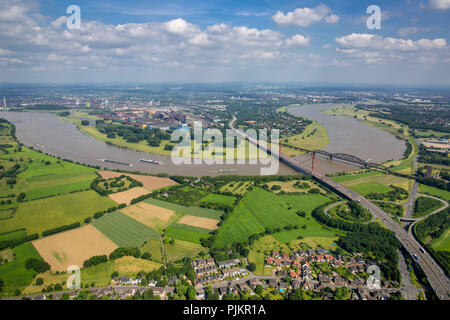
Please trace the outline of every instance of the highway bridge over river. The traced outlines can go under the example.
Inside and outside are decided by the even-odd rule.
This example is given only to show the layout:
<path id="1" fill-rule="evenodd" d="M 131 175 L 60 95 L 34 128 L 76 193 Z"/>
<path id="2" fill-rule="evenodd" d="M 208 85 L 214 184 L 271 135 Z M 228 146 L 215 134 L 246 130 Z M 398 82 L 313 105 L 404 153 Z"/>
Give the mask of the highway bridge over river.
<path id="1" fill-rule="evenodd" d="M 280 151 L 277 152 L 269 149 L 266 145 L 260 144 L 253 138 L 248 136 L 241 130 L 236 130 L 236 132 L 248 140 L 259 148 L 292 169 L 298 172 L 310 175 L 317 181 L 347 199 L 357 201 L 368 210 L 377 218 L 385 224 L 390 230 L 394 232 L 397 238 L 402 244 L 405 249 L 409 252 L 411 256 L 416 255 L 419 259 L 417 262 L 424 272 L 430 285 L 440 300 L 450 300 L 450 281 L 441 268 L 427 252 L 423 250 L 420 244 L 399 224 L 395 221 L 385 212 L 375 205 L 370 201 L 352 190 L 334 181 L 330 178 L 310 170 L 306 168 L 300 163 Z M 230 127 L 234 128 L 234 118 L 230 123 Z"/>

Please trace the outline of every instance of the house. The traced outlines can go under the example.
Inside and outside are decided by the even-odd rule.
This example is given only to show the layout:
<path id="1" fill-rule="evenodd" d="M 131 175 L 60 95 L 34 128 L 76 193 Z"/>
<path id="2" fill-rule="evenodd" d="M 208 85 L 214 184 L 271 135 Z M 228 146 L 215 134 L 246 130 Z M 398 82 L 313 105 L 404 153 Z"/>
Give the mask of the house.
<path id="1" fill-rule="evenodd" d="M 276 286 L 277 282 L 277 279 L 275 278 L 270 278 L 268 282 L 269 286 Z"/>
<path id="2" fill-rule="evenodd" d="M 193 261 L 193 266 L 194 270 L 200 269 L 202 268 L 211 267 L 215 266 L 215 262 L 214 259 L 210 258 L 206 259 L 198 259 Z"/>
<path id="3" fill-rule="evenodd" d="M 257 285 L 262 283 L 259 281 L 261 280 L 256 279 L 252 279 L 248 281 L 249 284 L 252 289 L 256 288 Z"/>
<path id="4" fill-rule="evenodd" d="M 235 285 L 231 285 L 233 286 L 230 286 L 228 291 L 234 295 L 238 295 L 239 294 L 239 290 L 238 289 Z"/>
<path id="5" fill-rule="evenodd" d="M 206 295 L 204 290 L 202 289 L 200 289 L 196 291 L 196 300 L 202 300 L 206 299 Z"/>
<path id="6" fill-rule="evenodd" d="M 331 280 L 330 276 L 327 275 L 323 273 L 320 273 L 318 277 L 319 282 L 324 283 L 329 283 Z"/>
<path id="7" fill-rule="evenodd" d="M 157 283 L 157 281 L 155 280 L 150 280 L 148 284 L 149 287 L 155 287 Z"/>
<path id="8" fill-rule="evenodd" d="M 229 259 L 231 260 L 219 261 L 217 264 L 219 268 L 230 268 L 235 266 L 239 264 L 240 262 L 240 260 L 238 259 Z"/>
<path id="9" fill-rule="evenodd" d="M 115 283 L 115 284 L 128 285 L 137 285 L 141 283 L 142 281 L 142 279 L 132 279 L 128 277 L 124 276 L 121 276 L 121 277 L 117 279 L 115 278 L 113 279 Z"/>
<path id="10" fill-rule="evenodd" d="M 227 293 L 228 289 L 227 286 L 221 286 L 223 287 L 219 287 L 218 290 L 220 298 L 222 298 L 223 295 Z"/>
<path id="11" fill-rule="evenodd" d="M 241 275 L 245 275 L 249 272 L 247 270 L 242 268 L 237 267 L 235 268 L 222 270 L 223 276 L 226 277 Z"/>
<path id="12" fill-rule="evenodd" d="M 168 281 L 168 285 L 175 285 L 177 280 L 177 276 L 171 276 Z"/>
<path id="13" fill-rule="evenodd" d="M 345 283 L 344 277 L 343 279 L 340 275 L 337 275 L 333 277 L 333 282 L 337 285 L 344 285 Z"/>
<path id="14" fill-rule="evenodd" d="M 164 293 L 165 293 L 164 287 L 156 287 L 156 286 L 152 288 L 153 294 L 156 295 L 160 296 L 162 298 L 164 297 Z"/>

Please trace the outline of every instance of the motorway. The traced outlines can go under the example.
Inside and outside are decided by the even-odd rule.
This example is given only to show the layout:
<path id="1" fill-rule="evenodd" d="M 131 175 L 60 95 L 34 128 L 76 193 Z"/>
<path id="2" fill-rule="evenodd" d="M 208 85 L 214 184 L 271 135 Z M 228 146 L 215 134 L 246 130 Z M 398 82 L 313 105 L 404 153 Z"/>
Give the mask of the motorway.
<path id="1" fill-rule="evenodd" d="M 385 212 L 375 205 L 370 201 L 359 194 L 327 177 L 316 172 L 312 172 L 301 164 L 279 150 L 270 150 L 263 144 L 259 144 L 257 140 L 248 136 L 240 129 L 235 131 L 265 152 L 270 152 L 273 157 L 293 169 L 299 172 L 311 175 L 318 181 L 331 189 L 336 191 L 347 199 L 353 200 L 358 202 L 371 212 L 371 214 L 383 222 L 390 230 L 394 232 L 397 238 L 402 244 L 405 249 L 409 252 L 411 256 L 415 255 L 420 259 L 416 262 L 419 264 L 426 276 L 430 285 L 440 300 L 450 300 L 450 281 L 438 264 L 434 260 L 426 251 L 421 252 L 422 247 L 402 226 L 395 221 Z M 234 129 L 235 116 L 230 122 L 230 127 Z"/>

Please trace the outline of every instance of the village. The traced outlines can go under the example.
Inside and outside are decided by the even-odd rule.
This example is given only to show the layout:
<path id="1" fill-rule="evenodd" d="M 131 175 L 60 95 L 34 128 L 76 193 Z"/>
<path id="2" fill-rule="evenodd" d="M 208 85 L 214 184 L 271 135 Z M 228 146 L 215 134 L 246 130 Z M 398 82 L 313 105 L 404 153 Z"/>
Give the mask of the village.
<path id="1" fill-rule="evenodd" d="M 238 300 L 243 296 L 256 298 L 263 292 L 277 293 L 279 297 L 286 298 L 298 289 L 321 296 L 323 300 L 333 300 L 337 288 L 347 288 L 349 293 L 347 299 L 356 300 L 389 300 L 392 296 L 401 297 L 404 289 L 399 287 L 397 283 L 384 282 L 379 288 L 367 286 L 368 269 L 372 264 L 363 260 L 361 254 L 347 255 L 332 254 L 322 249 L 310 249 L 295 252 L 290 254 L 274 251 L 265 258 L 265 266 L 272 268 L 273 274 L 269 276 L 257 276 L 248 270 L 247 259 L 233 259 L 217 262 L 212 258 L 198 259 L 193 261 L 192 265 L 195 272 L 195 280 L 196 300 L 207 300 L 207 291 L 215 291 L 219 299 L 233 299 Z M 34 300 L 44 300 L 48 299 L 57 300 L 77 299 L 82 295 L 90 295 L 98 299 L 130 299 L 137 294 L 142 294 L 150 289 L 155 299 L 168 300 L 172 298 L 177 290 L 176 286 L 181 277 L 185 280 L 185 276 L 174 276 L 168 277 L 166 286 L 158 286 L 158 282 L 154 280 L 146 281 L 145 278 L 121 276 L 112 278 L 110 286 L 99 288 L 88 288 L 76 290 L 54 292 L 25 297 Z"/>

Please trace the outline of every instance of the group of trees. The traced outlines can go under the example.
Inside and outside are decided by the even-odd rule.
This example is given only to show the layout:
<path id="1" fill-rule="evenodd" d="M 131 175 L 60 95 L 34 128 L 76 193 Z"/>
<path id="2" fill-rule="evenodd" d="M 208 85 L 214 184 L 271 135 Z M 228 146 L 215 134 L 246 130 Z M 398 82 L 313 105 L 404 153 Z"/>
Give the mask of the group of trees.
<path id="1" fill-rule="evenodd" d="M 407 199 L 409 194 L 408 195 L 408 191 L 400 187 L 394 186 L 395 185 L 391 185 L 389 186 L 393 189 L 389 191 L 381 193 L 368 193 L 367 198 L 375 200 L 382 200 L 386 199 L 390 201 L 403 200 Z"/>
<path id="2" fill-rule="evenodd" d="M 98 256 L 94 256 L 85 261 L 84 260 L 83 266 L 85 267 L 89 267 L 97 265 L 101 263 L 103 263 L 107 262 L 108 258 L 106 255 L 100 255 Z"/>
<path id="3" fill-rule="evenodd" d="M 32 234 L 9 240 L 0 241 L 0 250 L 4 249 L 8 247 L 13 248 L 16 246 L 29 241 L 35 240 L 39 238 L 39 234 L 35 233 L 36 234 Z"/>
<path id="4" fill-rule="evenodd" d="M 424 163 L 429 163 L 443 165 L 450 166 L 450 158 L 446 155 L 448 154 L 433 151 L 429 151 L 425 146 L 421 145 L 419 147 L 419 157 L 418 161 Z"/>
<path id="5" fill-rule="evenodd" d="M 27 269 L 31 269 L 35 270 L 38 273 L 43 273 L 49 270 L 50 270 L 50 265 L 46 262 L 42 260 L 34 258 L 31 258 L 25 261 L 25 268 Z"/>
<path id="6" fill-rule="evenodd" d="M 152 128 L 152 129 L 129 125 L 124 124 L 110 123 L 106 123 L 102 120 L 96 120 L 96 128 L 101 132 L 107 135 L 108 138 L 114 138 L 118 136 L 122 137 L 125 141 L 132 143 L 137 143 L 146 140 L 149 146 L 158 147 L 162 140 L 171 140 L 170 132 L 165 132 L 157 128 Z"/>
<path id="7" fill-rule="evenodd" d="M 417 237 L 422 243 L 426 243 L 429 237 L 436 239 L 442 236 L 450 226 L 450 207 L 430 216 L 424 220 L 419 222 L 415 225 L 414 232 Z M 444 267 L 448 274 L 450 271 L 450 252 L 442 250 L 443 251 L 436 251 L 430 246 L 426 245 L 428 251 L 437 258 L 438 262 L 440 262 Z"/>
<path id="8" fill-rule="evenodd" d="M 436 108 L 418 108 L 413 105 L 409 106 L 401 105 L 371 105 L 369 116 L 392 120 L 408 125 L 410 129 L 431 130 L 446 132 L 450 132 L 450 128 L 448 125 L 450 117 L 450 111 L 446 110 L 439 110 Z M 356 107 L 364 108 L 364 106 L 359 105 Z M 374 112 L 375 108 L 377 112 Z"/>
<path id="9" fill-rule="evenodd" d="M 143 186 L 142 182 L 136 180 L 127 175 L 122 175 L 115 178 L 109 179 L 95 178 L 91 183 L 91 189 L 92 189 L 102 196 L 105 196 L 112 193 L 125 191 L 132 188 L 137 187 L 141 187 Z M 130 182 L 128 186 L 125 186 L 124 178 Z"/>
<path id="10" fill-rule="evenodd" d="M 425 214 L 429 213 L 438 208 L 441 206 L 441 202 L 438 200 L 431 198 L 422 196 L 416 198 L 414 206 L 414 214 L 417 216 L 421 216 Z"/>
<path id="11" fill-rule="evenodd" d="M 62 226 L 47 230 L 44 230 L 42 233 L 43 236 L 47 236 L 53 234 L 59 233 L 60 232 L 65 231 L 76 228 L 80 227 L 81 224 L 78 222 L 76 222 L 71 224 Z"/>
<path id="12" fill-rule="evenodd" d="M 371 217 L 371 214 L 363 207 L 357 202 L 355 201 L 348 201 L 346 206 L 347 208 L 343 207 L 345 208 L 338 207 L 336 213 L 338 216 L 346 220 L 358 222 L 362 222 L 369 221 Z"/>

